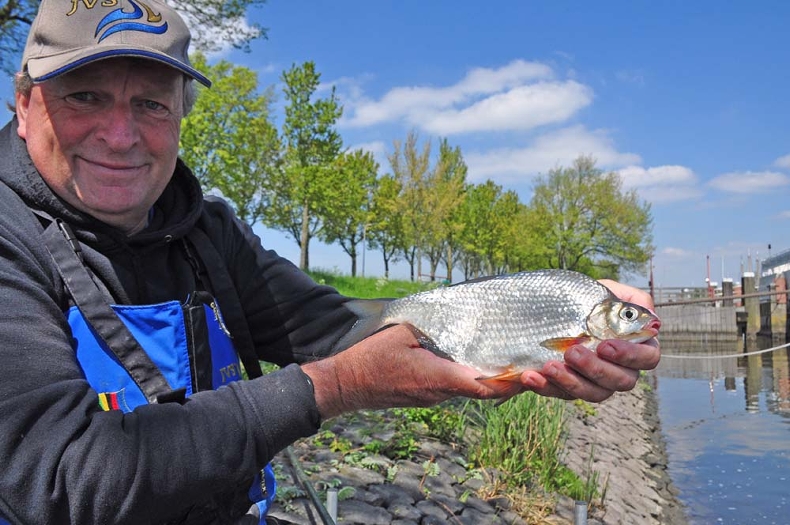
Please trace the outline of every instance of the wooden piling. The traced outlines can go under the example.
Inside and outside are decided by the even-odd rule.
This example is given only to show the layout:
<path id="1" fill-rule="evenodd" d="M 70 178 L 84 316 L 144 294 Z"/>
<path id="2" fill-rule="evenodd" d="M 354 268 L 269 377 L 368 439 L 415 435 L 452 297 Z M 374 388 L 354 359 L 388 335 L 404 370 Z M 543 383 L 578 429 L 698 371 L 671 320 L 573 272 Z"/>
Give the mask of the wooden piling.
<path id="1" fill-rule="evenodd" d="M 732 298 L 734 289 L 733 282 L 732 278 L 724 278 L 722 284 L 722 294 L 725 298 L 729 297 L 729 299 L 725 299 L 722 304 L 725 306 L 733 306 L 733 302 Z"/>
<path id="2" fill-rule="evenodd" d="M 786 340 L 787 310 L 787 302 L 779 299 L 784 299 L 785 295 L 770 295 L 770 319 L 772 340 L 774 344 L 783 344 Z M 779 291 L 776 280 L 769 285 L 769 291 L 774 292 Z"/>
<path id="3" fill-rule="evenodd" d="M 746 297 L 743 300 L 747 316 L 746 331 L 747 339 L 751 339 L 756 340 L 757 334 L 760 330 L 761 326 L 759 297 L 748 297 L 748 295 L 756 292 L 755 285 L 755 274 L 752 272 L 744 272 L 742 276 L 742 287 L 743 293 Z"/>

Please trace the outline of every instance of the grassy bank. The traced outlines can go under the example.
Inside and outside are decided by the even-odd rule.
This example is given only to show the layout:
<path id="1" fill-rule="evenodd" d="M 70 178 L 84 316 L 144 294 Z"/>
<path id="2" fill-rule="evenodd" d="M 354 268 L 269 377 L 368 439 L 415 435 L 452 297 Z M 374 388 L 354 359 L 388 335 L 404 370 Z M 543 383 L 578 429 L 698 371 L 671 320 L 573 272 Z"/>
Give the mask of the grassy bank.
<path id="1" fill-rule="evenodd" d="M 516 507 L 530 506 L 544 495 L 559 493 L 577 500 L 591 501 L 597 494 L 597 480 L 594 474 L 582 477 L 563 466 L 561 462 L 565 440 L 563 421 L 566 410 L 576 410 L 575 405 L 526 393 L 499 405 L 489 401 L 470 401 L 456 400 L 431 408 L 398 409 L 388 412 L 395 417 L 384 419 L 392 425 L 393 437 L 385 443 L 373 440 L 366 444 L 362 452 L 384 455 L 394 459 L 405 459 L 417 450 L 421 436 L 433 437 L 447 443 L 454 443 L 466 453 L 470 470 L 494 471 L 498 473 L 487 488 L 488 495 L 506 495 L 512 499 Z M 404 281 L 390 281 L 379 278 L 356 278 L 318 271 L 311 274 L 317 282 L 335 287 L 343 294 L 359 298 L 400 297 L 435 287 L 439 283 L 424 283 Z M 331 435 L 324 433 L 321 438 L 337 452 L 345 448 L 342 443 L 333 442 Z M 531 509 L 523 509 L 527 514 Z"/>

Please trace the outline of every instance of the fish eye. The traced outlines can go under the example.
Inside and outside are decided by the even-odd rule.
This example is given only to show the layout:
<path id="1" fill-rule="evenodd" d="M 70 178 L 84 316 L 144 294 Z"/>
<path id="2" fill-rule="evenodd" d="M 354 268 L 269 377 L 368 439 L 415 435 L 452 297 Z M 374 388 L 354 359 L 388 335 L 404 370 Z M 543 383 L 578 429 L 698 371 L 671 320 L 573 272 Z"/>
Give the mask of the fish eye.
<path id="1" fill-rule="evenodd" d="M 636 319 L 639 315 L 638 311 L 632 307 L 624 307 L 620 312 L 620 317 L 624 320 L 628 321 L 632 321 Z"/>

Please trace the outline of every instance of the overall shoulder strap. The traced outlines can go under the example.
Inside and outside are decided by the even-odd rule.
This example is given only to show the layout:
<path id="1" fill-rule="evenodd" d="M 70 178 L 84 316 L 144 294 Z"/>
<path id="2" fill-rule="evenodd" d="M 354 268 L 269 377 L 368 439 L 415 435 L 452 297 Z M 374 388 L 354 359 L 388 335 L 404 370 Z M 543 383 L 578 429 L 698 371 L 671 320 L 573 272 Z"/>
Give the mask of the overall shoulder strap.
<path id="1" fill-rule="evenodd" d="M 218 301 L 225 321 L 233 337 L 233 342 L 249 378 L 259 377 L 263 375 L 247 321 L 235 286 L 231 278 L 224 261 L 211 241 L 205 233 L 197 227 L 193 227 L 187 235 L 189 241 L 198 253 L 199 258 L 208 271 L 201 272 L 200 278 L 206 277 Z"/>
<path id="2" fill-rule="evenodd" d="M 81 248 L 70 227 L 60 219 L 53 219 L 42 235 L 46 246 L 53 259 L 69 293 L 91 328 L 100 336 L 130 375 L 150 403 L 164 402 L 169 400 L 172 389 L 161 372 L 105 299 L 102 293 L 88 273 L 81 258 Z"/>

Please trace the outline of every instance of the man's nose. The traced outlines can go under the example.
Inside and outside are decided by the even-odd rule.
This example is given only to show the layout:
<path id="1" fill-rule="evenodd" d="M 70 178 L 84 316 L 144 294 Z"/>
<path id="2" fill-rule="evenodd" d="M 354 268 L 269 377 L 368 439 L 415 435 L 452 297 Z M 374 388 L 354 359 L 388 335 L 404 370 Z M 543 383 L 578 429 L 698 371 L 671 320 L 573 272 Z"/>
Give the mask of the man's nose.
<path id="1" fill-rule="evenodd" d="M 139 127 L 132 108 L 126 105 L 120 104 L 114 104 L 107 113 L 104 120 L 100 125 L 100 137 L 113 151 L 126 151 L 135 145 L 139 139 Z"/>

